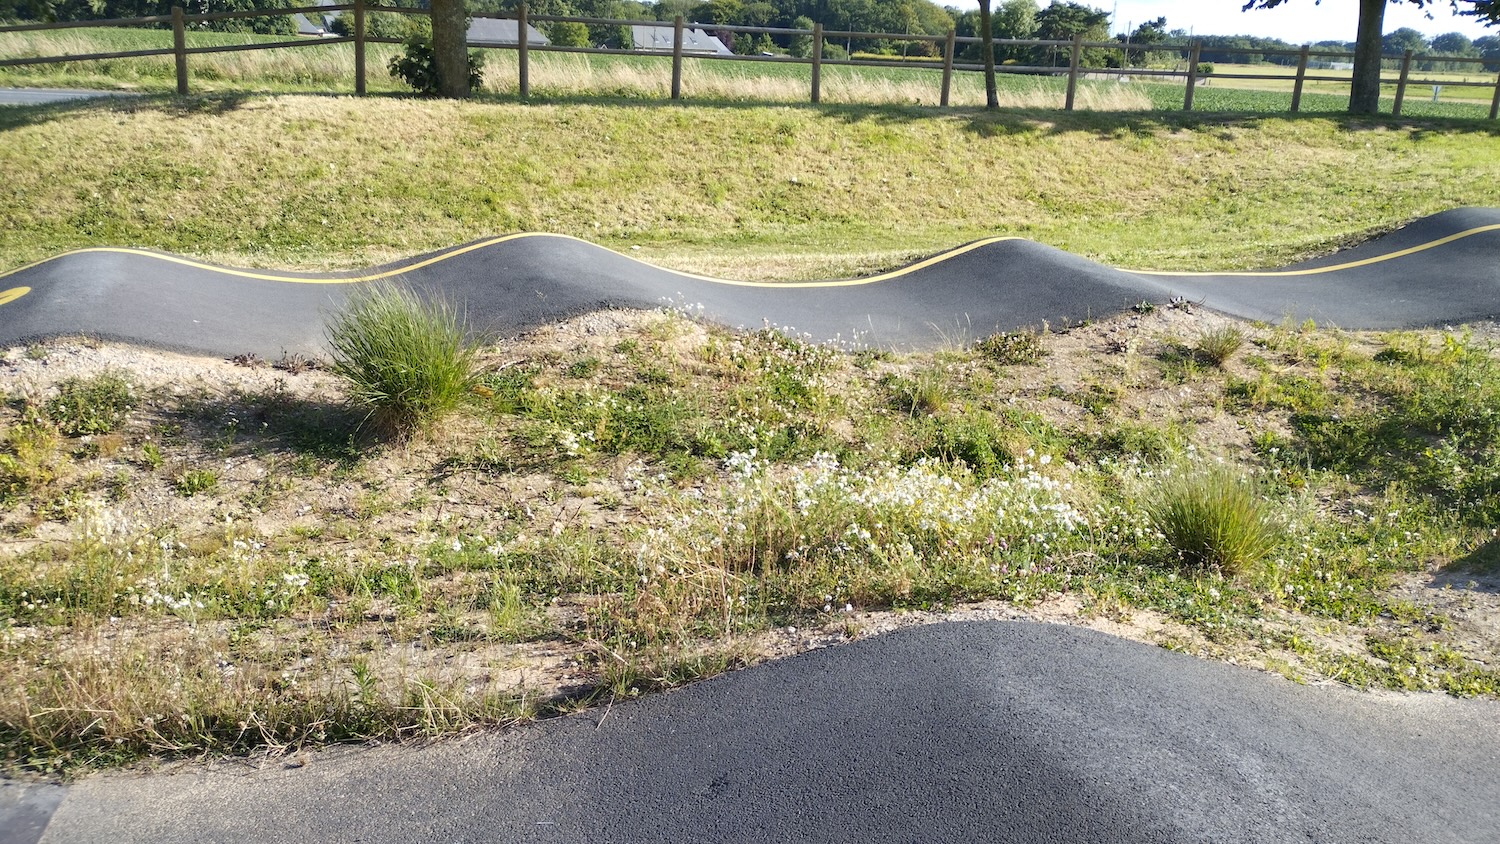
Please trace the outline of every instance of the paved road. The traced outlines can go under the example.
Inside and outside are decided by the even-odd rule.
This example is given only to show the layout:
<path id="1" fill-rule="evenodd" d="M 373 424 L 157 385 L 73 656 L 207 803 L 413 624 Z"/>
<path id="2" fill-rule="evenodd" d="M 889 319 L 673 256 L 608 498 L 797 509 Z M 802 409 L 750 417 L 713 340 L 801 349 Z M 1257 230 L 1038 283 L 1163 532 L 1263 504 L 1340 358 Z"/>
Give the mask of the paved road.
<path id="1" fill-rule="evenodd" d="M 0 105 L 36 105 L 100 97 L 132 96 L 128 93 L 122 92 L 76 89 L 24 88 L 0 88 Z"/>
<path id="2" fill-rule="evenodd" d="M 464 304 L 474 329 L 493 336 L 511 336 L 538 325 L 607 307 L 655 308 L 667 302 L 701 308 L 704 317 L 732 327 L 770 324 L 805 334 L 812 340 L 898 349 L 929 348 L 1005 330 L 1107 317 L 1143 301 L 1162 302 L 1180 295 L 1225 313 L 1270 321 L 1310 319 L 1351 329 L 1389 329 L 1481 320 L 1500 316 L 1500 209 L 1457 209 L 1430 217 L 1346 253 L 1286 269 L 1245 274 L 1168 274 L 1121 271 L 1030 241 L 1010 237 L 980 241 L 894 272 L 863 279 L 789 284 L 728 282 L 662 270 L 579 240 L 553 235 L 516 235 L 486 240 L 368 271 L 333 276 L 214 267 L 174 256 L 134 249 L 84 249 L 0 276 L 0 346 L 64 334 L 84 334 L 210 354 L 322 352 L 323 318 L 364 282 L 385 277 Z"/>
<path id="3" fill-rule="evenodd" d="M 1021 622 L 973 622 L 922 627 L 760 666 L 658 696 L 514 730 L 419 748 L 340 749 L 312 755 L 306 767 L 222 765 L 167 775 L 98 777 L 34 798 L 60 801 L 42 842 L 746 842 L 1247 842 L 1495 842 L 1500 831 L 1500 709 L 1494 703 L 1301 687 L 1263 673 L 1198 659 L 1076 628 Z"/>

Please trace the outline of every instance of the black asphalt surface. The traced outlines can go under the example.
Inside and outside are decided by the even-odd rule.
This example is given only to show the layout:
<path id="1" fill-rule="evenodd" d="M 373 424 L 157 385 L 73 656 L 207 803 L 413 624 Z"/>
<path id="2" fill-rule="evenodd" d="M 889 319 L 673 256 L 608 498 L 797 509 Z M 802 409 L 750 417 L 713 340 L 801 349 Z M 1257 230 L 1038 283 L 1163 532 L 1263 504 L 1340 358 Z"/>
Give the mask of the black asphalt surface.
<path id="1" fill-rule="evenodd" d="M 1116 270 L 1038 243 L 1016 239 L 988 243 L 882 280 L 836 286 L 774 284 L 742 285 L 675 274 L 577 240 L 554 236 L 524 236 L 488 245 L 460 247 L 369 271 L 338 276 L 251 271 L 293 280 L 247 278 L 145 252 L 80 251 L 0 277 L 0 301 L 8 291 L 30 290 L 0 306 L 0 346 L 74 333 L 219 355 L 322 352 L 324 320 L 359 284 L 301 283 L 392 272 L 400 282 L 463 305 L 475 332 L 501 337 L 598 309 L 686 306 L 728 327 L 774 325 L 817 341 L 906 350 L 936 347 L 1018 328 L 1065 325 L 1112 315 L 1143 301 L 1162 303 L 1177 295 L 1231 315 L 1274 322 L 1289 318 L 1352 329 L 1391 329 L 1459 323 L 1500 317 L 1500 208 L 1471 208 L 1443 212 L 1338 255 L 1254 276 L 1157 274 Z M 1457 236 L 1453 241 L 1411 254 L 1346 268 L 1330 268 Z M 1313 275 L 1277 275 L 1312 268 Z"/>
<path id="2" fill-rule="evenodd" d="M 512 730 L 416 748 L 337 749 L 309 755 L 305 766 L 226 764 L 171 774 L 99 776 L 50 793 L 62 797 L 42 842 L 1064 842 L 1111 844 L 1122 842 L 1492 842 L 1500 840 L 1500 712 L 1494 703 L 1304 687 L 1251 670 L 1199 659 L 1077 628 L 1022 622 L 970 622 L 918 627 L 737 672 L 669 693 Z"/>
<path id="3" fill-rule="evenodd" d="M 11 105 L 37 105 L 100 97 L 132 96 L 125 92 L 117 92 L 81 89 L 23 88 L 0 88 L 0 106 Z"/>

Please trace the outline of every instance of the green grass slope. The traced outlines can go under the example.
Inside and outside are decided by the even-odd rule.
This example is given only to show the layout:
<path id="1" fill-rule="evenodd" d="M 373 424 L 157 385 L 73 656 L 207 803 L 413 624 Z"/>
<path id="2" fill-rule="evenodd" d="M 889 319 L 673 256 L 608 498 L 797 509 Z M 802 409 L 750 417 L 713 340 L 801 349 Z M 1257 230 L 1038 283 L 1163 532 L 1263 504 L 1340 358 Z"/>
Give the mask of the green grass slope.
<path id="1" fill-rule="evenodd" d="M 1015 233 L 1120 266 L 1210 269 L 1271 265 L 1326 251 L 1421 215 L 1457 206 L 1494 204 L 1493 185 L 1500 181 L 1500 127 L 1485 122 L 1361 120 L 1335 116 L 1227 116 L 1155 112 L 1095 113 L 942 111 L 923 107 L 686 105 L 639 101 L 432 102 L 386 97 L 222 95 L 0 109 L 0 268 L 8 269 L 70 248 L 103 244 L 153 247 L 237 263 L 310 268 L 360 266 L 504 231 L 541 230 L 571 234 L 672 266 L 745 277 L 792 278 L 868 271 L 983 236 Z"/>

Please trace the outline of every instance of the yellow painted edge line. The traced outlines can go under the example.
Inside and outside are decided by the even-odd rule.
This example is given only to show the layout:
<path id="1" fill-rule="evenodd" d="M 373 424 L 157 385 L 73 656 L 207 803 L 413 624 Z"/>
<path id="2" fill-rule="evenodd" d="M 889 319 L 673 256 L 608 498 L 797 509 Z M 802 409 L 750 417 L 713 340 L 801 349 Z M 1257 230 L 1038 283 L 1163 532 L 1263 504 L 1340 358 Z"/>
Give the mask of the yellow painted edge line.
<path id="1" fill-rule="evenodd" d="M 116 247 L 92 247 L 73 250 L 0 274 L 1 279 L 71 255 L 94 253 L 123 254 L 151 258 L 220 274 L 249 279 L 300 284 L 353 284 L 388 279 L 473 251 L 517 239 L 538 237 L 563 239 L 596 246 L 581 238 L 560 234 L 538 233 L 518 233 L 484 240 L 437 254 L 425 259 L 377 273 L 355 276 L 316 278 L 220 267 L 183 257 L 139 249 Z M 850 279 L 808 282 L 763 282 L 720 279 L 657 266 L 622 253 L 614 253 L 622 257 L 682 278 L 722 285 L 773 288 L 811 288 L 853 286 L 879 282 L 906 275 L 992 243 L 1022 239 L 1008 235 L 979 240 L 898 269 L 872 276 Z"/>
<path id="2" fill-rule="evenodd" d="M 0 306 L 14 301 L 31 292 L 31 288 L 22 286 L 0 291 Z"/>
<path id="3" fill-rule="evenodd" d="M 1297 270 L 1212 272 L 1123 270 L 1132 274 L 1176 277 L 1209 276 L 1238 277 L 1285 277 L 1314 275 L 1333 272 L 1365 266 L 1407 256 L 1438 247 L 1474 235 L 1492 231 L 1500 231 L 1500 223 L 1473 228 L 1401 250 L 1354 261 L 1321 267 Z"/>
<path id="4" fill-rule="evenodd" d="M 220 267 L 183 257 L 139 249 L 115 247 L 93 247 L 74 250 L 29 264 L 0 274 L 2 279 L 71 255 L 93 253 L 108 253 L 140 256 L 234 277 L 286 283 L 311 284 L 354 284 L 388 279 L 474 251 L 509 241 L 535 237 L 557 238 L 592 245 L 589 241 L 568 235 L 540 233 L 517 233 L 479 241 L 381 272 L 362 275 L 319 278 Z M 994 243 L 1024 239 L 1013 236 L 998 236 L 972 242 L 898 269 L 866 277 L 812 282 L 775 282 L 720 279 L 657 266 L 622 253 L 614 253 L 627 259 L 682 278 L 728 286 L 786 289 L 826 288 L 868 285 L 898 278 Z M 1431 249 L 1477 234 L 1500 230 L 1500 223 L 1473 228 L 1401 250 L 1355 261 L 1311 269 L 1251 272 L 1237 271 L 1183 271 L 1121 270 L 1132 274 L 1177 277 L 1277 277 L 1318 275 L 1388 261 Z M 29 288 L 15 288 L 4 293 L 23 290 L 8 299 L 0 299 L 3 304 L 29 292 Z"/>

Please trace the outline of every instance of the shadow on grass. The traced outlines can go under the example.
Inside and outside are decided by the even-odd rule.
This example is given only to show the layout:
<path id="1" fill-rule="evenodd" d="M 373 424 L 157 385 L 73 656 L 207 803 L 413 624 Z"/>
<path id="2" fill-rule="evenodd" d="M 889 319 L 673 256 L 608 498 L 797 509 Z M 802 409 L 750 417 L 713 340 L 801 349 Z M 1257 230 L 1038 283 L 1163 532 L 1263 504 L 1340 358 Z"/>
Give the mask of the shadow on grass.
<path id="1" fill-rule="evenodd" d="M 98 114 L 113 114 L 126 115 L 149 111 L 159 112 L 172 117 L 215 116 L 232 112 L 242 107 L 258 95 L 248 92 L 214 93 L 177 97 L 167 94 L 148 94 L 102 91 L 98 97 L 27 105 L 7 105 L 0 108 L 0 132 L 39 125 L 75 116 Z"/>
<path id="2" fill-rule="evenodd" d="M 825 119 L 850 123 L 902 124 L 941 118 L 964 120 L 966 130 L 980 137 L 1094 133 L 1106 138 L 1166 131 L 1224 131 L 1234 128 L 1254 128 L 1265 121 L 1332 122 L 1343 131 L 1407 130 L 1415 140 L 1437 135 L 1470 134 L 1500 136 L 1500 122 L 1479 118 L 1360 116 L 1328 111 L 1281 112 L 1184 112 L 1165 109 L 1136 111 L 1065 111 L 1061 109 L 1003 108 L 992 112 L 977 106 L 946 107 L 917 104 L 861 104 L 733 99 L 702 97 L 673 101 L 655 96 L 610 94 L 542 94 L 533 94 L 525 103 L 532 105 L 590 105 L 658 111 L 670 109 L 743 110 L 781 109 L 813 112 Z M 152 110 L 179 117 L 225 114 L 237 110 L 255 98 L 269 96 L 348 97 L 343 91 L 210 91 L 181 98 L 160 93 L 110 97 L 0 108 L 0 132 L 86 113 L 132 113 Z M 475 102 L 502 105 L 522 102 L 514 95 L 480 93 L 473 98 Z M 372 92 L 366 96 L 373 99 L 423 99 L 407 92 Z"/>

